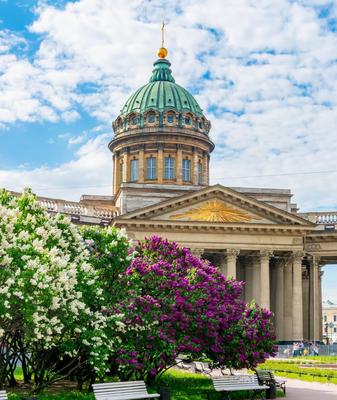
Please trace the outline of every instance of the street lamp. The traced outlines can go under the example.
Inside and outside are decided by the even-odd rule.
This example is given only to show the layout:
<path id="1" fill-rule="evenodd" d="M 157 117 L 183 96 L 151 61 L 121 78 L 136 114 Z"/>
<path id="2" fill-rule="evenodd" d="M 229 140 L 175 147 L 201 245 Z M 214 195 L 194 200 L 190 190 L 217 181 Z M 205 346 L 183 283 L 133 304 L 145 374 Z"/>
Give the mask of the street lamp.
<path id="1" fill-rule="evenodd" d="M 332 344 L 332 339 L 333 333 L 334 323 L 332 322 L 331 321 L 328 325 L 331 330 L 331 342 Z M 330 344 L 330 341 L 329 342 Z"/>

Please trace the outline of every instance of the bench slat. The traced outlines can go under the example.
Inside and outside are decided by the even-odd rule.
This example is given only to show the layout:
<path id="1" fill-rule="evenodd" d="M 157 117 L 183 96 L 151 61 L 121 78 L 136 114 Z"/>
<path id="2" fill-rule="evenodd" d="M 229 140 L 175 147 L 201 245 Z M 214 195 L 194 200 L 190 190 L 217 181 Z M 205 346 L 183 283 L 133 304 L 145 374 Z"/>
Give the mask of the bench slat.
<path id="1" fill-rule="evenodd" d="M 96 398 L 103 398 L 108 397 L 121 399 L 125 399 L 150 398 L 155 398 L 160 397 L 160 394 L 151 394 L 133 395 L 132 394 L 128 395 L 115 394 L 105 393 L 98 393 L 100 394 L 95 394 Z"/>
<path id="2" fill-rule="evenodd" d="M 134 387 L 134 386 L 146 388 L 145 383 L 141 381 L 132 381 L 128 382 L 109 382 L 105 383 L 93 384 L 94 389 L 95 388 L 103 387 Z"/>
<path id="3" fill-rule="evenodd" d="M 111 400 L 129 400 L 144 399 L 157 398 L 161 396 L 158 394 L 152 395 L 148 394 L 143 396 L 125 396 L 106 394 L 102 394 L 96 395 L 95 393 L 95 398 L 98 400 L 108 399 Z"/>
<path id="4" fill-rule="evenodd" d="M 114 382 L 95 384 L 93 386 L 94 393 L 96 400 L 129 400 L 144 399 L 157 398 L 161 396 L 158 393 L 150 394 L 147 391 L 146 386 L 144 381 L 131 381 L 127 382 Z"/>
<path id="5" fill-rule="evenodd" d="M 104 390 L 123 391 L 134 391 L 147 392 L 145 388 L 133 387 L 126 388 L 124 387 L 116 387 L 118 388 L 110 387 L 101 387 L 97 388 L 95 388 L 93 389 L 97 391 Z"/>
<path id="6" fill-rule="evenodd" d="M 223 391 L 227 392 L 245 390 L 264 390 L 270 388 L 265 385 L 260 385 L 256 376 L 252 375 L 227 375 L 229 376 L 216 377 L 212 378 L 214 389 L 219 392 Z"/>

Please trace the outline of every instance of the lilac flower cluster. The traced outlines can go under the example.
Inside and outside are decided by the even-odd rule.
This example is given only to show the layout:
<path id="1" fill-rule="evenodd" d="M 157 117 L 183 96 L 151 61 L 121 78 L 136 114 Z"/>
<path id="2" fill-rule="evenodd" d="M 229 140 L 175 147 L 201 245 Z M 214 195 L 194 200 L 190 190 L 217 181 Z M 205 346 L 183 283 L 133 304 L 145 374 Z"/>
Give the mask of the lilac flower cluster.
<path id="1" fill-rule="evenodd" d="M 187 249 L 159 237 L 155 236 L 141 242 L 136 248 L 137 255 L 127 269 L 120 282 L 126 289 L 125 297 L 118 305 L 114 311 L 124 315 L 125 330 L 121 337 L 122 347 L 115 361 L 118 365 L 122 365 L 125 371 L 132 370 L 139 378 L 148 379 L 155 376 L 166 367 L 172 364 L 179 353 L 192 353 L 195 358 L 202 355 L 210 358 L 215 366 L 238 368 L 253 367 L 275 351 L 274 344 L 275 338 L 271 321 L 272 314 L 254 304 L 246 304 L 240 300 L 243 283 L 235 280 L 229 280 L 207 261 L 197 258 Z"/>

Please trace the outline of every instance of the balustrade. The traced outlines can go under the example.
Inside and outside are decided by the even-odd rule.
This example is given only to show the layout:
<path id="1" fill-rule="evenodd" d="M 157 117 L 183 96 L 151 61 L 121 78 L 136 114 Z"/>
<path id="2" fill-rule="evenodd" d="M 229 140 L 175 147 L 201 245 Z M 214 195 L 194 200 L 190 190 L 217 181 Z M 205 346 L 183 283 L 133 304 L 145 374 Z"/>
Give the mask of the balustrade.
<path id="1" fill-rule="evenodd" d="M 98 219 L 110 219 L 118 216 L 120 214 L 116 208 L 108 208 L 84 204 L 77 202 L 66 201 L 57 199 L 46 198 L 42 197 L 38 197 L 38 201 L 43 208 L 50 212 L 56 212 L 71 215 L 81 216 L 94 217 Z M 20 196 L 22 193 L 14 192 L 10 192 L 15 196 Z"/>
<path id="2" fill-rule="evenodd" d="M 299 213 L 298 215 L 305 219 L 309 220 L 311 222 L 315 223 L 319 225 L 337 225 L 337 211 L 327 211 L 325 212 L 317 212 Z"/>

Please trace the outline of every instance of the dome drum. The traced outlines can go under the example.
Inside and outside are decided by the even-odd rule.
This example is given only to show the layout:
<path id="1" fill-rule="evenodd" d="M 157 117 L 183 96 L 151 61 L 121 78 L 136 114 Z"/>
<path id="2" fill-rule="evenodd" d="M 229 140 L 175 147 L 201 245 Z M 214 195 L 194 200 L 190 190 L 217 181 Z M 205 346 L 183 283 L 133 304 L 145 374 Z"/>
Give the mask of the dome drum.
<path id="1" fill-rule="evenodd" d="M 114 164 L 114 194 L 118 192 L 123 183 L 158 185 L 158 188 L 164 188 L 163 185 L 194 186 L 205 186 L 209 184 L 209 153 L 207 148 L 202 148 L 192 143 L 160 142 L 156 141 L 143 143 L 133 144 L 115 149 L 113 158 Z"/>

